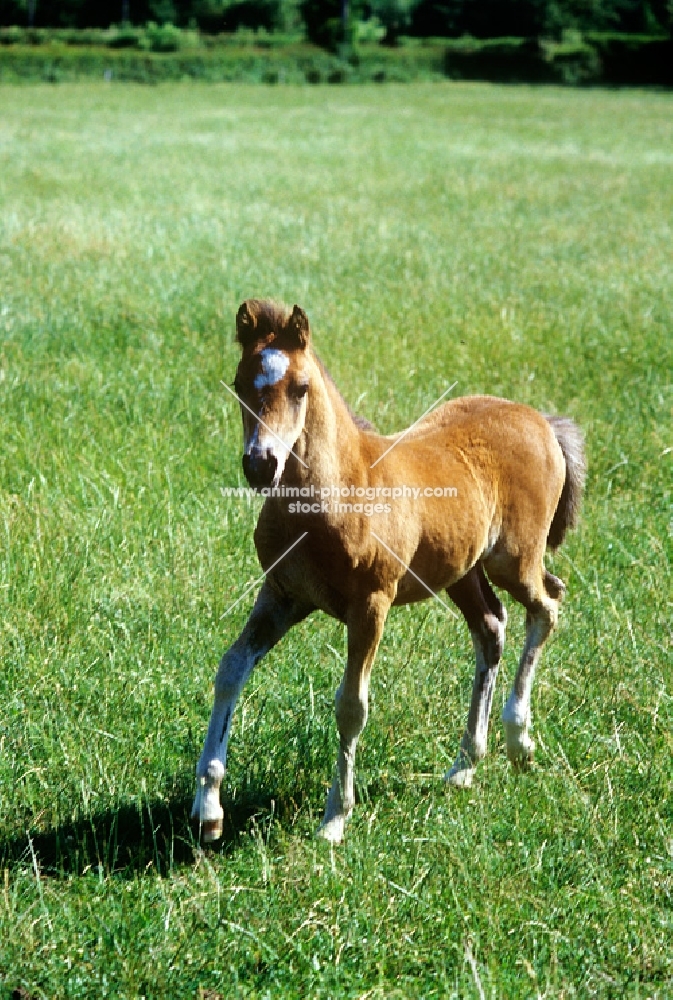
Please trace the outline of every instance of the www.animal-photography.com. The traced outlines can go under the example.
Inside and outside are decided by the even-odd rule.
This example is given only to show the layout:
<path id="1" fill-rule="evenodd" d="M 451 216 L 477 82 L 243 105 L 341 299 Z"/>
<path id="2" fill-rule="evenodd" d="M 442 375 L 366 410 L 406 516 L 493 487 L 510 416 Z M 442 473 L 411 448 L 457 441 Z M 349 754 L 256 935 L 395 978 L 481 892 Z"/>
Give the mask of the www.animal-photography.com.
<path id="1" fill-rule="evenodd" d="M 439 4 L 433 0 L 172 2 L 0 1 L 0 690 L 0 997 L 379 1000 L 673 997 L 673 699 L 671 571 L 673 130 L 670 11 L 665 5 Z"/>

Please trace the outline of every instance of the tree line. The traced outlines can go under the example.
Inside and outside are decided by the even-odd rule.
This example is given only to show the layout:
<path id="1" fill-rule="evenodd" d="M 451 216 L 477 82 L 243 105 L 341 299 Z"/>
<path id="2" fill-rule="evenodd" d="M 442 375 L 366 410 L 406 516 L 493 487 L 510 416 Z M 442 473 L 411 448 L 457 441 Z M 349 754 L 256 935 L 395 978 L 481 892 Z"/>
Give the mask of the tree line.
<path id="1" fill-rule="evenodd" d="M 242 28 L 292 32 L 304 31 L 310 40 L 329 48 L 349 39 L 358 24 L 378 25 L 383 42 L 394 44 L 400 35 L 490 38 L 511 36 L 560 38 L 567 31 L 670 35 L 673 23 L 673 0 L 0 0 L 0 25 L 70 28 L 106 28 L 113 24 L 170 23 L 180 27 L 194 27 L 206 33 L 232 32 Z"/>

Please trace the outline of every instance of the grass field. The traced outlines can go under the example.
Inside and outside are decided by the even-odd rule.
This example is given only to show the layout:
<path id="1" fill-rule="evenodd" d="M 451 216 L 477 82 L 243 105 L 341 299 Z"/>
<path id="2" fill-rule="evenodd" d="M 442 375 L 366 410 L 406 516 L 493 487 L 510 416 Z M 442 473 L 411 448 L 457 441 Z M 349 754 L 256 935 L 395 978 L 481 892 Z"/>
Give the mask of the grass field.
<path id="1" fill-rule="evenodd" d="M 442 84 L 373 88 L 114 87 L 105 85 L 0 88 L 0 700 L 0 995 L 32 997 L 373 998 L 673 997 L 673 676 L 671 660 L 671 391 L 673 325 L 673 100 L 672 95 Z M 523 641 L 522 612 L 510 602 L 509 638 L 495 704 L 488 755 L 470 792 L 453 793 L 441 783 L 463 730 L 473 680 L 468 631 L 434 602 L 392 612 L 373 676 L 370 717 L 359 751 L 359 804 L 341 849 L 314 840 L 337 747 L 332 703 L 345 651 L 343 628 L 320 614 L 295 629 L 257 669 L 236 712 L 226 784 L 225 839 L 215 852 L 199 853 L 188 824 L 194 769 L 207 725 L 216 660 L 244 623 L 253 595 L 219 618 L 260 572 L 251 539 L 258 503 L 223 498 L 220 487 L 242 483 L 240 414 L 219 381 L 234 378 L 234 310 L 250 295 L 275 296 L 308 310 L 319 352 L 350 403 L 387 433 L 411 422 L 456 379 L 458 393 L 499 393 L 576 419 L 586 431 L 590 472 L 582 525 L 550 563 L 570 588 L 557 634 L 546 648 L 533 699 L 537 763 L 522 777 L 508 768 L 498 719 Z"/>

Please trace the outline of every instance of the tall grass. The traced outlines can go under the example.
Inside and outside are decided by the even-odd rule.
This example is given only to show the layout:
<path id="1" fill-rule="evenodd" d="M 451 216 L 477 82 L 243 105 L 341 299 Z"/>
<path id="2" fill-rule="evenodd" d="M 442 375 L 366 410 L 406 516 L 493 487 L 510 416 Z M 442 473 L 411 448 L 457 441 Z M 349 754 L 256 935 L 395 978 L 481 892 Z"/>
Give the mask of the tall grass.
<path id="1" fill-rule="evenodd" d="M 316 91 L 307 89 L 42 87 L 0 89 L 0 579 L 2 672 L 0 676 L 0 991 L 50 997 L 665 997 L 673 994 L 673 875 L 671 607 L 671 374 L 673 117 L 669 95 L 441 85 Z M 238 302 L 250 295 L 274 295 L 308 310 L 318 350 L 350 402 L 387 433 L 412 421 L 455 379 L 460 393 L 494 392 L 575 417 L 587 434 L 590 475 L 582 525 L 552 562 L 569 589 L 556 639 L 548 644 L 533 701 L 537 764 L 525 777 L 510 772 L 497 719 L 523 638 L 521 609 L 513 607 L 488 756 L 470 793 L 453 795 L 441 783 L 463 728 L 473 673 L 468 632 L 433 602 L 392 613 L 374 670 L 370 719 L 359 752 L 359 803 L 344 847 L 334 851 L 313 839 L 336 751 L 332 699 L 343 665 L 344 631 L 321 614 L 300 625 L 257 669 L 237 710 L 226 782 L 226 837 L 218 851 L 200 854 L 187 824 L 194 768 L 206 726 L 216 659 L 241 628 L 253 597 L 220 621 L 232 601 L 260 574 L 251 538 L 259 503 L 224 499 L 219 486 L 240 483 L 240 417 L 220 384 L 234 373 L 233 319 Z"/>

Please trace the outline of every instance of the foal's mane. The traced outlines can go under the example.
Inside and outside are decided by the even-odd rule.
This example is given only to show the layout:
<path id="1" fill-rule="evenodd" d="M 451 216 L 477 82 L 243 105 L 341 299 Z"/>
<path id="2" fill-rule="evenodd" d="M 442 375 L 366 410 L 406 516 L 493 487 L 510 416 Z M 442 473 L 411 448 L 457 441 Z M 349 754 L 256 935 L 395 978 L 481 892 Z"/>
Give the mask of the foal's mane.
<path id="1" fill-rule="evenodd" d="M 330 373 L 324 364 L 314 351 L 313 353 L 316 361 L 325 381 L 329 383 L 343 403 L 346 409 L 356 426 L 360 429 L 366 431 L 374 432 L 377 430 L 372 423 L 365 418 L 355 413 L 343 396 Z"/>

